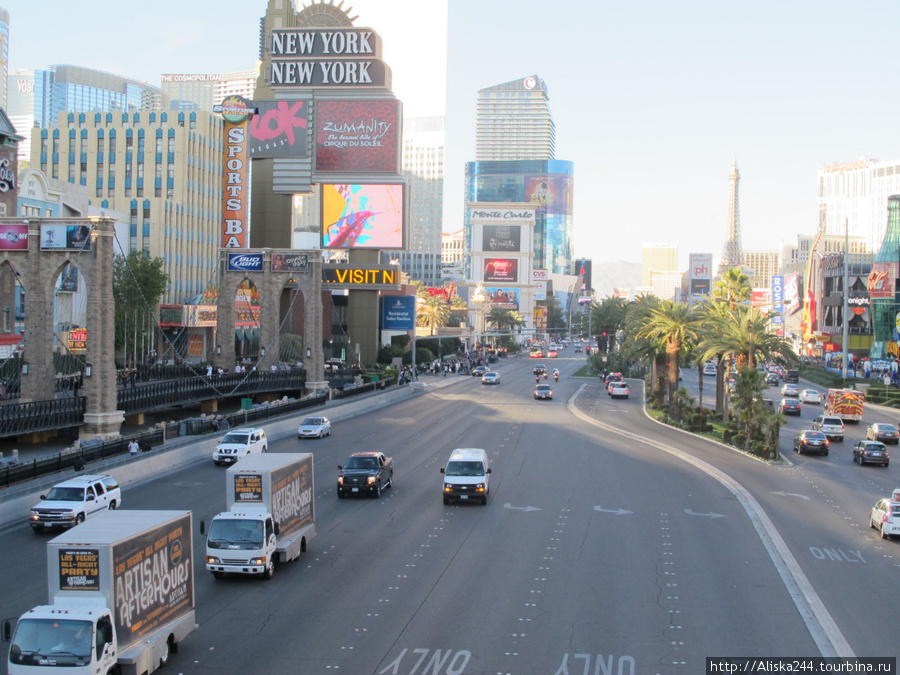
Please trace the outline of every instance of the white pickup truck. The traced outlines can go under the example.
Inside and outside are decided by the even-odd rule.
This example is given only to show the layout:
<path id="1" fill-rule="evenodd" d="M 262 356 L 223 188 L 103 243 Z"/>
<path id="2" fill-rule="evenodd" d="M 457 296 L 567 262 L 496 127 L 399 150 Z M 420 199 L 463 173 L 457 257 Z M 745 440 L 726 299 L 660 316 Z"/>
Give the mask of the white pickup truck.
<path id="1" fill-rule="evenodd" d="M 121 505 L 121 490 L 115 478 L 109 475 L 86 475 L 73 478 L 56 485 L 45 495 L 41 495 L 41 502 L 32 507 L 29 518 L 32 529 L 37 533 L 43 532 L 45 528 L 69 528 L 82 522 L 89 516 L 100 511 L 113 510 Z"/>

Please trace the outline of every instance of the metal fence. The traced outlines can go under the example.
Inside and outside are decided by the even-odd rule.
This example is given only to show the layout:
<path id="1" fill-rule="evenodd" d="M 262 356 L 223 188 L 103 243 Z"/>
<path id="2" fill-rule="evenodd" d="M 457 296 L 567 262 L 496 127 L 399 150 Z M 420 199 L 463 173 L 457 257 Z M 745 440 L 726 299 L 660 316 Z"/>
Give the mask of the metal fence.
<path id="1" fill-rule="evenodd" d="M 0 406 L 0 437 L 6 437 L 35 432 L 54 430 L 82 424 L 85 412 L 85 400 L 83 396 L 39 401 L 24 403 L 16 403 Z"/>
<path id="2" fill-rule="evenodd" d="M 72 449 L 39 459 L 0 467 L 0 487 L 8 487 L 14 484 L 73 469 L 82 462 L 87 463 L 128 454 L 128 445 L 132 439 L 136 439 L 143 452 L 152 451 L 155 446 L 161 445 L 167 440 L 181 436 L 200 435 L 220 432 L 220 419 L 226 419 L 230 427 L 243 426 L 267 420 L 304 409 L 322 405 L 328 400 L 328 393 L 276 404 L 262 405 L 213 418 L 191 418 L 133 435 L 120 437 L 106 441 L 84 441 L 79 449 Z"/>

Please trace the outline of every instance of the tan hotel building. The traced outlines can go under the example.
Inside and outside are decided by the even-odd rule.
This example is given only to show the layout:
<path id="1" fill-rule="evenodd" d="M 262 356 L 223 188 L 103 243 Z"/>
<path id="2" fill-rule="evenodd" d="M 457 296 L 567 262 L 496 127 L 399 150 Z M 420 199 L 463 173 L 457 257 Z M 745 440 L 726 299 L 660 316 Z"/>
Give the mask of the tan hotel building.
<path id="1" fill-rule="evenodd" d="M 162 258 L 171 282 L 161 304 L 182 304 L 203 292 L 210 283 L 216 284 L 221 221 L 223 166 L 223 122 L 220 116 L 200 111 L 141 111 L 124 113 L 60 113 L 57 128 L 32 132 L 30 166 L 41 170 L 49 177 L 85 187 L 92 206 L 129 213 L 128 242 L 118 242 L 124 251 L 144 250 L 149 256 Z"/>

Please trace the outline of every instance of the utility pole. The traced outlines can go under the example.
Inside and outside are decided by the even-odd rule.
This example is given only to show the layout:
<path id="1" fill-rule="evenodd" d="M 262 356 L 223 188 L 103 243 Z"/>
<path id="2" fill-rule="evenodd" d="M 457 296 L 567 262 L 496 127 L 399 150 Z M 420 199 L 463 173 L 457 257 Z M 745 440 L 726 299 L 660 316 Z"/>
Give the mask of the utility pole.
<path id="1" fill-rule="evenodd" d="M 849 350 L 848 346 L 849 336 L 849 294 L 850 290 L 848 286 L 849 282 L 849 230 L 848 219 L 845 217 L 845 247 L 843 265 L 843 288 L 842 321 L 842 343 L 843 347 L 842 366 L 842 376 L 845 381 L 848 376 L 848 372 Z"/>

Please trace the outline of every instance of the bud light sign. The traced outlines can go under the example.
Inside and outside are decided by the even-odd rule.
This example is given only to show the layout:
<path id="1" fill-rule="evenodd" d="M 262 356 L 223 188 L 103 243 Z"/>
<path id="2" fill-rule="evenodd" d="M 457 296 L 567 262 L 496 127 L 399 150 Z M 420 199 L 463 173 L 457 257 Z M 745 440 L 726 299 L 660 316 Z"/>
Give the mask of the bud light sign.
<path id="1" fill-rule="evenodd" d="M 263 253 L 228 253 L 228 271 L 262 272 L 263 268 Z"/>
<path id="2" fill-rule="evenodd" d="M 784 276 L 773 276 L 771 289 L 772 291 L 772 304 L 774 315 L 772 318 L 772 323 L 779 326 L 784 324 Z"/>

